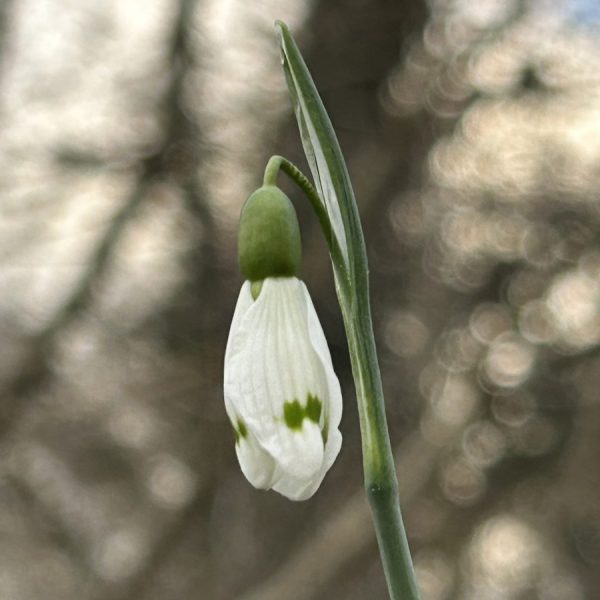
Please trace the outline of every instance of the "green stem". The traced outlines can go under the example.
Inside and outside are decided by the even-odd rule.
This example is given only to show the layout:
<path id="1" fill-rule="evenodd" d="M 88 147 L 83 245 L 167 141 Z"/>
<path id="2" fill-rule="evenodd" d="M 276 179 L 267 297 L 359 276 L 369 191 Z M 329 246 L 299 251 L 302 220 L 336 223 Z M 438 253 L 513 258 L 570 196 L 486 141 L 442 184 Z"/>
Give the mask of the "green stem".
<path id="1" fill-rule="evenodd" d="M 384 401 L 369 308 L 367 303 L 368 317 L 363 313 L 354 320 L 345 318 L 352 368 L 356 387 L 362 438 L 365 487 L 372 512 L 381 557 L 391 600 L 419 600 L 419 594 L 400 508 L 396 470 L 388 432 Z M 353 320 L 356 326 L 349 325 L 349 320 Z"/>
<path id="2" fill-rule="evenodd" d="M 355 280 L 351 282 L 348 268 L 335 235 L 325 206 L 315 188 L 301 171 L 288 160 L 280 156 L 272 156 L 265 170 L 264 185 L 275 185 L 279 171 L 283 171 L 304 191 L 316 213 L 329 247 L 336 276 L 356 389 L 362 438 L 365 487 L 373 515 L 376 533 L 391 600 L 419 600 L 419 594 L 399 504 L 398 486 L 395 464 L 388 431 L 382 386 L 373 331 L 369 299 L 368 272 L 366 252 L 363 241 L 355 250 L 353 276 Z"/>

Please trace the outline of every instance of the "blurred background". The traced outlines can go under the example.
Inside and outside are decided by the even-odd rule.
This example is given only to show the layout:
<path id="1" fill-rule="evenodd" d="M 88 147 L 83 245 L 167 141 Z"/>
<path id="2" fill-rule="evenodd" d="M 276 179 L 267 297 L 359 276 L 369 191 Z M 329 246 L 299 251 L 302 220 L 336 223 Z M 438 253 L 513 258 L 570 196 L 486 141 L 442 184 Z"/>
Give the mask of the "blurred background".
<path id="1" fill-rule="evenodd" d="M 370 256 L 373 311 L 405 518 L 424 600 L 593 600 L 600 595 L 600 6 L 593 0 L 320 0 L 104 0 L 3 0 L 0 7 L 0 594 L 1 600 L 356 600 L 387 597 L 362 483 L 358 422 L 345 340 L 324 243 L 305 199 L 281 178 L 299 210 L 305 247 L 304 275 L 325 328 L 345 396 L 342 453 L 315 498 L 300 504 L 250 487 L 239 470 L 222 399 L 222 363 L 227 334 L 241 280 L 236 263 L 236 223 L 243 200 L 260 184 L 267 157 L 281 153 L 306 168 L 282 73 L 273 20 L 284 19 L 295 33 L 338 132 L 359 200 Z"/>

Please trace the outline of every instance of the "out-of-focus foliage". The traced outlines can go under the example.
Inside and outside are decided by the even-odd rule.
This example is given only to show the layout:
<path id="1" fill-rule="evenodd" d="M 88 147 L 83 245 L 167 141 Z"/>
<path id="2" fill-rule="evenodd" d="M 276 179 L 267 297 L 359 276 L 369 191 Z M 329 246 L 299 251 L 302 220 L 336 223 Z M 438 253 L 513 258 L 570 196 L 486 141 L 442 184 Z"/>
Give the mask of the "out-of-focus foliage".
<path id="1" fill-rule="evenodd" d="M 282 17 L 296 33 L 338 132 L 356 189 L 370 253 L 373 303 L 393 441 L 396 445 L 404 513 L 425 600 L 585 600 L 599 596 L 600 530 L 600 204 L 600 13 L 593 2 L 492 0 L 249 2 L 238 0 L 154 1 L 7 0 L 0 7 L 0 434 L 0 598 L 13 600 L 340 599 L 384 598 L 385 587 L 361 483 L 358 428 L 346 350 L 328 262 L 314 218 L 296 191 L 306 250 L 304 274 L 329 337 L 345 396 L 343 453 L 313 500 L 298 504 L 250 488 L 239 471 L 222 402 L 222 356 L 240 279 L 235 262 L 235 226 L 242 201 L 259 184 L 266 157 L 277 152 L 301 163 L 300 144 L 285 89 L 272 22 Z"/>

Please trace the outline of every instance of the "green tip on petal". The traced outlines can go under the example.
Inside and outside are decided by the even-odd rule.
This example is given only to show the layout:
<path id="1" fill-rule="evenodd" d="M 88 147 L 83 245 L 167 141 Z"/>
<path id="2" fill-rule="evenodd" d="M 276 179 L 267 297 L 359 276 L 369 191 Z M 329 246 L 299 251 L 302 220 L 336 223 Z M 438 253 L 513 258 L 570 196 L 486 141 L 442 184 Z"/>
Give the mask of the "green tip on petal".
<path id="1" fill-rule="evenodd" d="M 246 279 L 254 282 L 270 277 L 296 277 L 301 267 L 302 255 L 300 233 L 296 212 L 289 198 L 277 186 L 267 185 L 256 190 L 246 201 L 241 214 L 238 241 L 238 254 L 240 267 Z"/>
<path id="2" fill-rule="evenodd" d="M 237 423 L 237 428 L 235 425 L 234 428 L 235 443 L 238 444 L 240 440 L 246 438 L 248 434 L 247 428 L 245 422 L 240 418 L 238 418 Z"/>
<path id="3" fill-rule="evenodd" d="M 318 424 L 321 416 L 322 404 L 318 397 L 308 394 L 307 402 L 305 410 L 305 414 L 309 419 Z"/>
<path id="4" fill-rule="evenodd" d="M 303 420 L 307 418 L 313 422 L 318 424 L 321 416 L 322 404 L 321 400 L 316 396 L 309 393 L 307 397 L 306 405 L 302 406 L 298 400 L 289 401 L 284 403 L 284 420 L 289 429 L 296 430 L 302 429 Z"/>
<path id="5" fill-rule="evenodd" d="M 297 399 L 293 401 L 284 403 L 284 419 L 287 426 L 293 430 L 298 430 L 302 428 L 302 424 L 305 414 L 304 410 Z"/>
<path id="6" fill-rule="evenodd" d="M 259 296 L 263 286 L 264 280 L 260 280 L 258 281 L 253 281 L 251 284 L 251 293 L 253 300 L 257 300 Z"/>

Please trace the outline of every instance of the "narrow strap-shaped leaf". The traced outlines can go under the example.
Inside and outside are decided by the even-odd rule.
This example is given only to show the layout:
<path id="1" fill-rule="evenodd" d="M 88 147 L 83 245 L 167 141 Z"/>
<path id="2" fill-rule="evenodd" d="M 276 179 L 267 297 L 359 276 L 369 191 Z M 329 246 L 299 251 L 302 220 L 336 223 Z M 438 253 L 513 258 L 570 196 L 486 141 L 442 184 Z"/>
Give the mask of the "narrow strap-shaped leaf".
<path id="1" fill-rule="evenodd" d="M 375 527 L 391 600 L 419 600 L 419 594 L 398 500 L 398 486 L 388 430 L 382 386 L 372 325 L 369 301 L 367 256 L 357 206 L 344 159 L 330 120 L 299 50 L 285 24 L 277 21 L 283 56 L 283 65 L 305 152 L 318 192 L 323 200 L 331 226 L 322 228 L 326 236 L 335 236 L 345 265 L 340 266 L 337 259 L 332 255 L 339 299 L 343 314 L 356 389 L 361 431 L 366 488 L 373 513 Z M 348 281 L 340 286 L 340 278 L 348 276 Z M 328 239 L 330 249 L 334 246 Z"/>
<path id="2" fill-rule="evenodd" d="M 328 115 L 301 54 L 286 25 L 278 20 L 276 24 L 280 35 L 283 58 L 283 66 L 299 127 L 304 150 L 318 191 L 324 202 L 346 264 L 346 269 L 354 285 L 360 282 L 359 288 L 366 284 L 366 268 L 364 242 L 353 190 L 338 141 Z"/>

